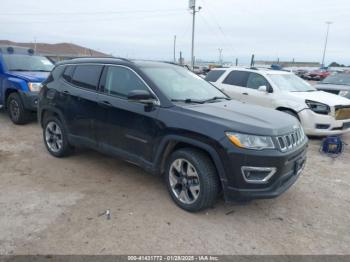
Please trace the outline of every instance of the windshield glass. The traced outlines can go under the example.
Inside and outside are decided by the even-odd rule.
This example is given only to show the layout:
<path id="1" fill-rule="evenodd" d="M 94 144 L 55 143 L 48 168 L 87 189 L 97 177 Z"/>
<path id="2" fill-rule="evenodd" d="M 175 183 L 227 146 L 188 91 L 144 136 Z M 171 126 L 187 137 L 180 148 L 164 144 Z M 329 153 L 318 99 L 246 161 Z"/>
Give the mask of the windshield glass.
<path id="1" fill-rule="evenodd" d="M 3 55 L 3 56 L 6 67 L 9 71 L 46 71 L 50 72 L 54 66 L 46 57 L 39 56 L 21 55 L 5 55 L 7 54 Z"/>
<path id="2" fill-rule="evenodd" d="M 322 81 L 323 84 L 327 84 L 344 85 L 350 85 L 350 74 L 338 74 L 336 75 L 332 75 L 326 78 Z"/>
<path id="3" fill-rule="evenodd" d="M 275 85 L 282 90 L 286 91 L 297 92 L 305 92 L 316 91 L 316 89 L 314 88 L 309 84 L 305 81 L 293 74 L 269 74 L 269 76 L 272 81 Z"/>
<path id="4" fill-rule="evenodd" d="M 170 100 L 189 100 L 202 101 L 212 99 L 216 97 L 227 98 L 227 96 L 203 79 L 188 70 L 183 68 L 179 66 L 166 66 L 162 67 L 143 67 L 142 69 L 147 75 L 158 87 Z"/>

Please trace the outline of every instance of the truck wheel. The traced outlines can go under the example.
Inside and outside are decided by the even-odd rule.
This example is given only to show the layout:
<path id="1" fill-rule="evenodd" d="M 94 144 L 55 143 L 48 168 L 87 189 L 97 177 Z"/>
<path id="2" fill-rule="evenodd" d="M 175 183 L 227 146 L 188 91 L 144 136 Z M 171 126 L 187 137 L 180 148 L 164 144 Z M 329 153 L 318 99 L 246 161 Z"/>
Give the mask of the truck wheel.
<path id="1" fill-rule="evenodd" d="M 30 120 L 31 112 L 30 112 L 25 109 L 21 99 L 18 93 L 11 93 L 8 98 L 7 101 L 7 107 L 8 113 L 10 118 L 14 124 L 21 125 L 26 124 Z"/>
<path id="2" fill-rule="evenodd" d="M 69 144 L 68 139 L 68 134 L 65 127 L 59 119 L 55 117 L 49 117 L 45 119 L 44 120 L 43 137 L 45 145 L 50 154 L 56 157 L 64 157 L 70 154 L 72 150 L 72 146 Z"/>
<path id="3" fill-rule="evenodd" d="M 219 194 L 220 188 L 220 184 L 216 169 L 211 160 L 206 154 L 198 150 L 189 148 L 185 148 L 174 152 L 167 161 L 165 178 L 168 189 L 172 198 L 177 205 L 183 209 L 192 212 L 196 212 L 205 209 L 214 205 Z"/>

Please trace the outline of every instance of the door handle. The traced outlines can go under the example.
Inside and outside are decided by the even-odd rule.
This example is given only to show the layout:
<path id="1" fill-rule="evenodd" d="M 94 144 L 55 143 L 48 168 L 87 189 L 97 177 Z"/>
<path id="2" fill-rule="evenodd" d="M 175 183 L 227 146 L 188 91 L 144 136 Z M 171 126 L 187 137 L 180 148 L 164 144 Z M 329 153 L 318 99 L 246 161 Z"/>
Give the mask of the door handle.
<path id="1" fill-rule="evenodd" d="M 248 93 L 244 92 L 245 93 L 241 93 L 244 95 L 248 95 Z"/>
<path id="2" fill-rule="evenodd" d="M 63 92 L 64 94 L 68 94 L 69 96 L 70 92 L 66 90 L 65 90 Z"/>

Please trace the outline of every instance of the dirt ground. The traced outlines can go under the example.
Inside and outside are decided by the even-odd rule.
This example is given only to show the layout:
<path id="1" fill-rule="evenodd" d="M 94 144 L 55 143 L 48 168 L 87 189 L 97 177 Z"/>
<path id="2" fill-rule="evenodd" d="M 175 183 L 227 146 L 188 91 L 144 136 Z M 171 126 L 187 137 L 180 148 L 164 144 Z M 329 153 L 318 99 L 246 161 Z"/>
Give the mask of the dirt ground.
<path id="1" fill-rule="evenodd" d="M 80 150 L 67 159 L 58 159 L 49 155 L 44 146 L 40 127 L 34 122 L 24 126 L 16 126 L 11 123 L 4 112 L 0 113 L 0 254 L 350 254 L 350 146 L 346 147 L 346 152 L 337 159 L 331 159 L 318 153 L 320 140 L 314 139 L 310 141 L 307 166 L 299 180 L 290 190 L 276 199 L 255 201 L 245 204 L 226 204 L 221 199 L 214 208 L 197 214 L 188 213 L 178 208 L 171 200 L 161 179 L 147 174 L 142 170 L 127 163 L 90 151 Z M 111 220 L 99 215 L 108 209 L 111 213 Z M 350 145 L 350 135 L 344 138 Z"/>

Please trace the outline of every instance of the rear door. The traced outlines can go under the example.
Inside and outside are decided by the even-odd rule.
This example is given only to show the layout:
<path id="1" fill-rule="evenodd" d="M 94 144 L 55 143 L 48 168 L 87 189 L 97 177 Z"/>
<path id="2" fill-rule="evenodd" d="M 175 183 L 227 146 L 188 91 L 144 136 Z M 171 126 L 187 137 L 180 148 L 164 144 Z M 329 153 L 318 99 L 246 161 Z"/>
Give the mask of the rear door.
<path id="1" fill-rule="evenodd" d="M 138 74 L 128 67 L 115 65 L 116 66 L 108 66 L 105 68 L 101 82 L 100 92 L 98 97 L 99 105 L 100 122 L 97 127 L 97 133 L 100 146 L 105 150 L 117 155 L 128 158 L 131 162 L 152 162 L 153 148 L 156 139 L 159 134 L 161 127 L 157 120 L 159 108 L 157 105 L 150 108 L 141 103 L 128 101 L 127 96 L 130 91 L 135 90 L 150 90 L 146 84 Z"/>
<path id="2" fill-rule="evenodd" d="M 66 98 L 63 106 L 70 135 L 74 137 L 80 142 L 93 147 L 97 146 L 96 136 L 94 131 L 94 127 L 96 115 L 96 111 L 98 107 L 97 102 L 97 89 L 103 66 L 101 65 L 94 65 L 91 64 L 87 65 L 82 65 L 68 66 L 63 74 L 63 79 L 67 82 L 62 89 L 62 93 Z"/>
<path id="3" fill-rule="evenodd" d="M 268 107 L 273 107 L 273 100 L 274 94 L 270 91 L 272 91 L 272 88 L 270 84 L 266 78 L 262 75 L 257 73 L 250 72 L 248 76 L 246 87 L 243 93 L 245 94 L 242 98 L 242 102 L 246 102 L 249 103 L 263 106 Z M 266 86 L 266 89 L 271 92 L 266 92 L 258 90 L 260 86 Z"/>
<path id="4" fill-rule="evenodd" d="M 242 101 L 244 97 L 246 90 L 245 86 L 246 86 L 247 81 L 249 73 L 244 71 L 240 71 L 234 70 L 236 71 L 231 71 L 222 82 L 222 83 L 218 84 L 218 88 L 222 90 L 225 93 L 233 99 L 240 101 Z"/>

